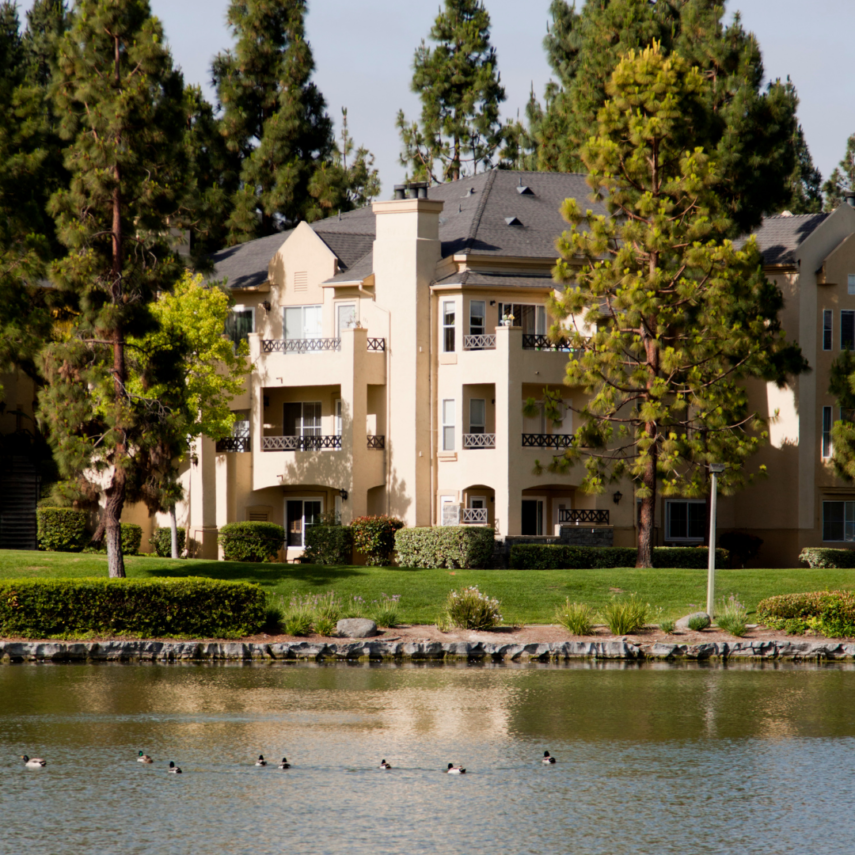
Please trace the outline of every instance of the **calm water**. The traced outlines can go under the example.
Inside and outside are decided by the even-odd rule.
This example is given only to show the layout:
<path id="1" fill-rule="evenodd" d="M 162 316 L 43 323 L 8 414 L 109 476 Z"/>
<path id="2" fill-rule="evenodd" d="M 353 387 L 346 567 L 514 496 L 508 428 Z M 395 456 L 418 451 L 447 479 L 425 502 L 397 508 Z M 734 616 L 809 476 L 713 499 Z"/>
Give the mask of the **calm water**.
<path id="1" fill-rule="evenodd" d="M 0 854 L 213 853 L 595 853 L 848 853 L 855 849 L 855 823 L 850 806 L 855 792 L 855 671 L 844 666 L 707 668 L 658 666 L 492 667 L 344 666 L 26 666 L 0 666 Z M 295 766 L 286 772 L 250 765 L 260 752 L 273 761 L 285 755 Z M 25 770 L 16 758 L 25 752 L 49 760 L 44 770 Z M 468 775 L 453 778 L 439 772 L 450 761 L 466 765 Z M 139 748 L 156 758 L 153 767 L 134 762 Z M 557 756 L 557 765 L 545 768 L 538 761 L 545 749 Z M 185 770 L 181 777 L 165 774 L 170 758 Z M 375 769 L 384 756 L 395 768 L 389 773 Z"/>

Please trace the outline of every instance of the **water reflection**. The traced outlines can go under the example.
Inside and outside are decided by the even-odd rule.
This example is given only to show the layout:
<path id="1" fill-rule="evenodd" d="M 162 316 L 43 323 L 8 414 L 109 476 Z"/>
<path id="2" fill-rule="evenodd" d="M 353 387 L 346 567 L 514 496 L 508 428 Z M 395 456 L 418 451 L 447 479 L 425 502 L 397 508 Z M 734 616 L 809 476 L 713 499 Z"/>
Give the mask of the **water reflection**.
<path id="1" fill-rule="evenodd" d="M 839 807 L 855 788 L 855 671 L 850 665 L 715 667 L 582 663 L 570 666 L 118 666 L 0 666 L 0 853 L 250 853 L 472 852 L 681 853 L 701 848 L 708 852 L 848 852 L 854 824 Z M 272 760 L 288 756 L 292 770 L 253 767 L 259 752 Z M 24 770 L 16 758 L 26 752 L 49 760 L 45 770 Z M 467 765 L 468 775 L 452 779 L 440 772 L 448 761 Z M 538 760 L 546 748 L 558 757 L 558 765 L 545 768 Z M 134 762 L 140 748 L 155 757 L 154 767 Z M 185 769 L 180 778 L 164 773 L 171 758 Z M 383 756 L 396 768 L 389 774 L 375 769 Z"/>

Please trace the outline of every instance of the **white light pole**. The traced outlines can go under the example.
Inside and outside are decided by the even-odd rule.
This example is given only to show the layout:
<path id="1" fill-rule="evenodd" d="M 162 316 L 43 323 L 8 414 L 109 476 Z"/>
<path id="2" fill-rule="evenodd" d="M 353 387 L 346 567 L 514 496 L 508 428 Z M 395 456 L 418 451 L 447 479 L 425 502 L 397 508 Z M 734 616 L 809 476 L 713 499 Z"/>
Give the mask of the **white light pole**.
<path id="1" fill-rule="evenodd" d="M 710 508 L 710 530 L 709 537 L 707 602 L 706 611 L 712 621 L 714 613 L 715 579 L 716 535 L 717 489 L 717 475 L 725 470 L 725 464 L 713 464 L 709 466 L 712 480 Z"/>

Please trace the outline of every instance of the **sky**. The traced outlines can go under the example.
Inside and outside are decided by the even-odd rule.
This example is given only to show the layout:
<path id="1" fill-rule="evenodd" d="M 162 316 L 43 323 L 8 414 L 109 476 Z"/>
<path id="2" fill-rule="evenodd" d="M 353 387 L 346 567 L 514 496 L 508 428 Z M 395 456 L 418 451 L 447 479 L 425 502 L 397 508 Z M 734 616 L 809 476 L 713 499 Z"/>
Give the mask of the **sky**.
<path id="1" fill-rule="evenodd" d="M 383 184 L 381 198 L 391 197 L 393 185 L 403 180 L 405 170 L 398 162 L 400 143 L 394 120 L 400 108 L 411 120 L 419 117 L 418 97 L 409 91 L 414 50 L 429 32 L 441 0 L 310 0 L 306 27 L 316 64 L 315 80 L 325 97 L 339 133 L 342 106 L 347 108 L 349 131 L 357 146 L 364 145 L 374 154 Z M 850 73 L 851 35 L 855 30 L 855 1 L 841 0 L 727 0 L 727 16 L 739 11 L 745 27 L 757 34 L 768 79 L 791 77 L 800 97 L 799 117 L 815 162 L 825 179 L 843 156 L 847 137 L 855 131 L 855 74 Z M 492 20 L 492 37 L 507 98 L 502 110 L 505 118 L 523 114 L 532 84 L 539 99 L 551 73 L 542 48 L 551 0 L 484 0 Z M 210 85 L 210 66 L 213 56 L 233 42 L 224 22 L 229 0 L 149 0 L 154 14 L 162 19 L 175 61 L 182 68 L 186 82 L 202 84 L 210 100 L 216 100 Z M 33 0 L 18 0 L 22 13 L 31 7 Z"/>

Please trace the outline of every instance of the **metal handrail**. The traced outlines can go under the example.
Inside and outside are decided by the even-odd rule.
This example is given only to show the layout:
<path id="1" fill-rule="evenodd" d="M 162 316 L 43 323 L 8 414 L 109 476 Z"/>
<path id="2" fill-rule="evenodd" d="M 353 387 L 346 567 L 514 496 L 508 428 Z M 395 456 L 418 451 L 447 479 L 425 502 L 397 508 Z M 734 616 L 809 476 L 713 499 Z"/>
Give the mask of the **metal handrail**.
<path id="1" fill-rule="evenodd" d="M 262 340 L 262 352 L 267 353 L 279 352 L 284 353 L 304 353 L 330 351 L 341 351 L 341 338 L 306 338 L 304 339 L 286 339 Z"/>
<path id="2" fill-rule="evenodd" d="M 386 340 L 383 338 L 367 338 L 367 348 L 368 352 L 385 352 L 386 348 Z"/>
<path id="3" fill-rule="evenodd" d="M 559 523 L 573 523 L 578 524 L 583 523 L 609 525 L 609 510 L 567 509 L 559 509 Z"/>
<path id="4" fill-rule="evenodd" d="M 560 449 L 572 447 L 574 438 L 572 434 L 522 434 L 522 447 L 545 448 Z"/>
<path id="5" fill-rule="evenodd" d="M 560 352 L 571 352 L 572 348 L 569 340 L 564 338 L 556 340 L 552 340 L 549 336 L 542 334 L 523 334 L 523 349 Z"/>
<path id="6" fill-rule="evenodd" d="M 464 335 L 463 340 L 464 350 L 491 350 L 496 348 L 496 334 L 477 334 L 475 335 Z"/>
<path id="7" fill-rule="evenodd" d="M 367 435 L 367 448 L 381 450 L 385 449 L 385 435 Z"/>
<path id="8" fill-rule="evenodd" d="M 486 525 L 488 524 L 488 510 L 485 508 L 462 508 L 462 524 L 467 525 L 467 524 Z"/>
<path id="9" fill-rule="evenodd" d="M 220 453 L 225 452 L 247 452 L 251 451 L 251 439 L 248 437 L 228 437 L 217 441 L 216 446 L 216 452 Z"/>
<path id="10" fill-rule="evenodd" d="M 467 433 L 462 436 L 464 449 L 490 449 L 495 448 L 496 442 L 496 437 L 495 433 Z"/>
<path id="11" fill-rule="evenodd" d="M 262 437 L 262 451 L 300 451 L 334 449 L 342 449 L 342 439 L 340 435 L 319 436 L 310 436 L 268 436 Z"/>

